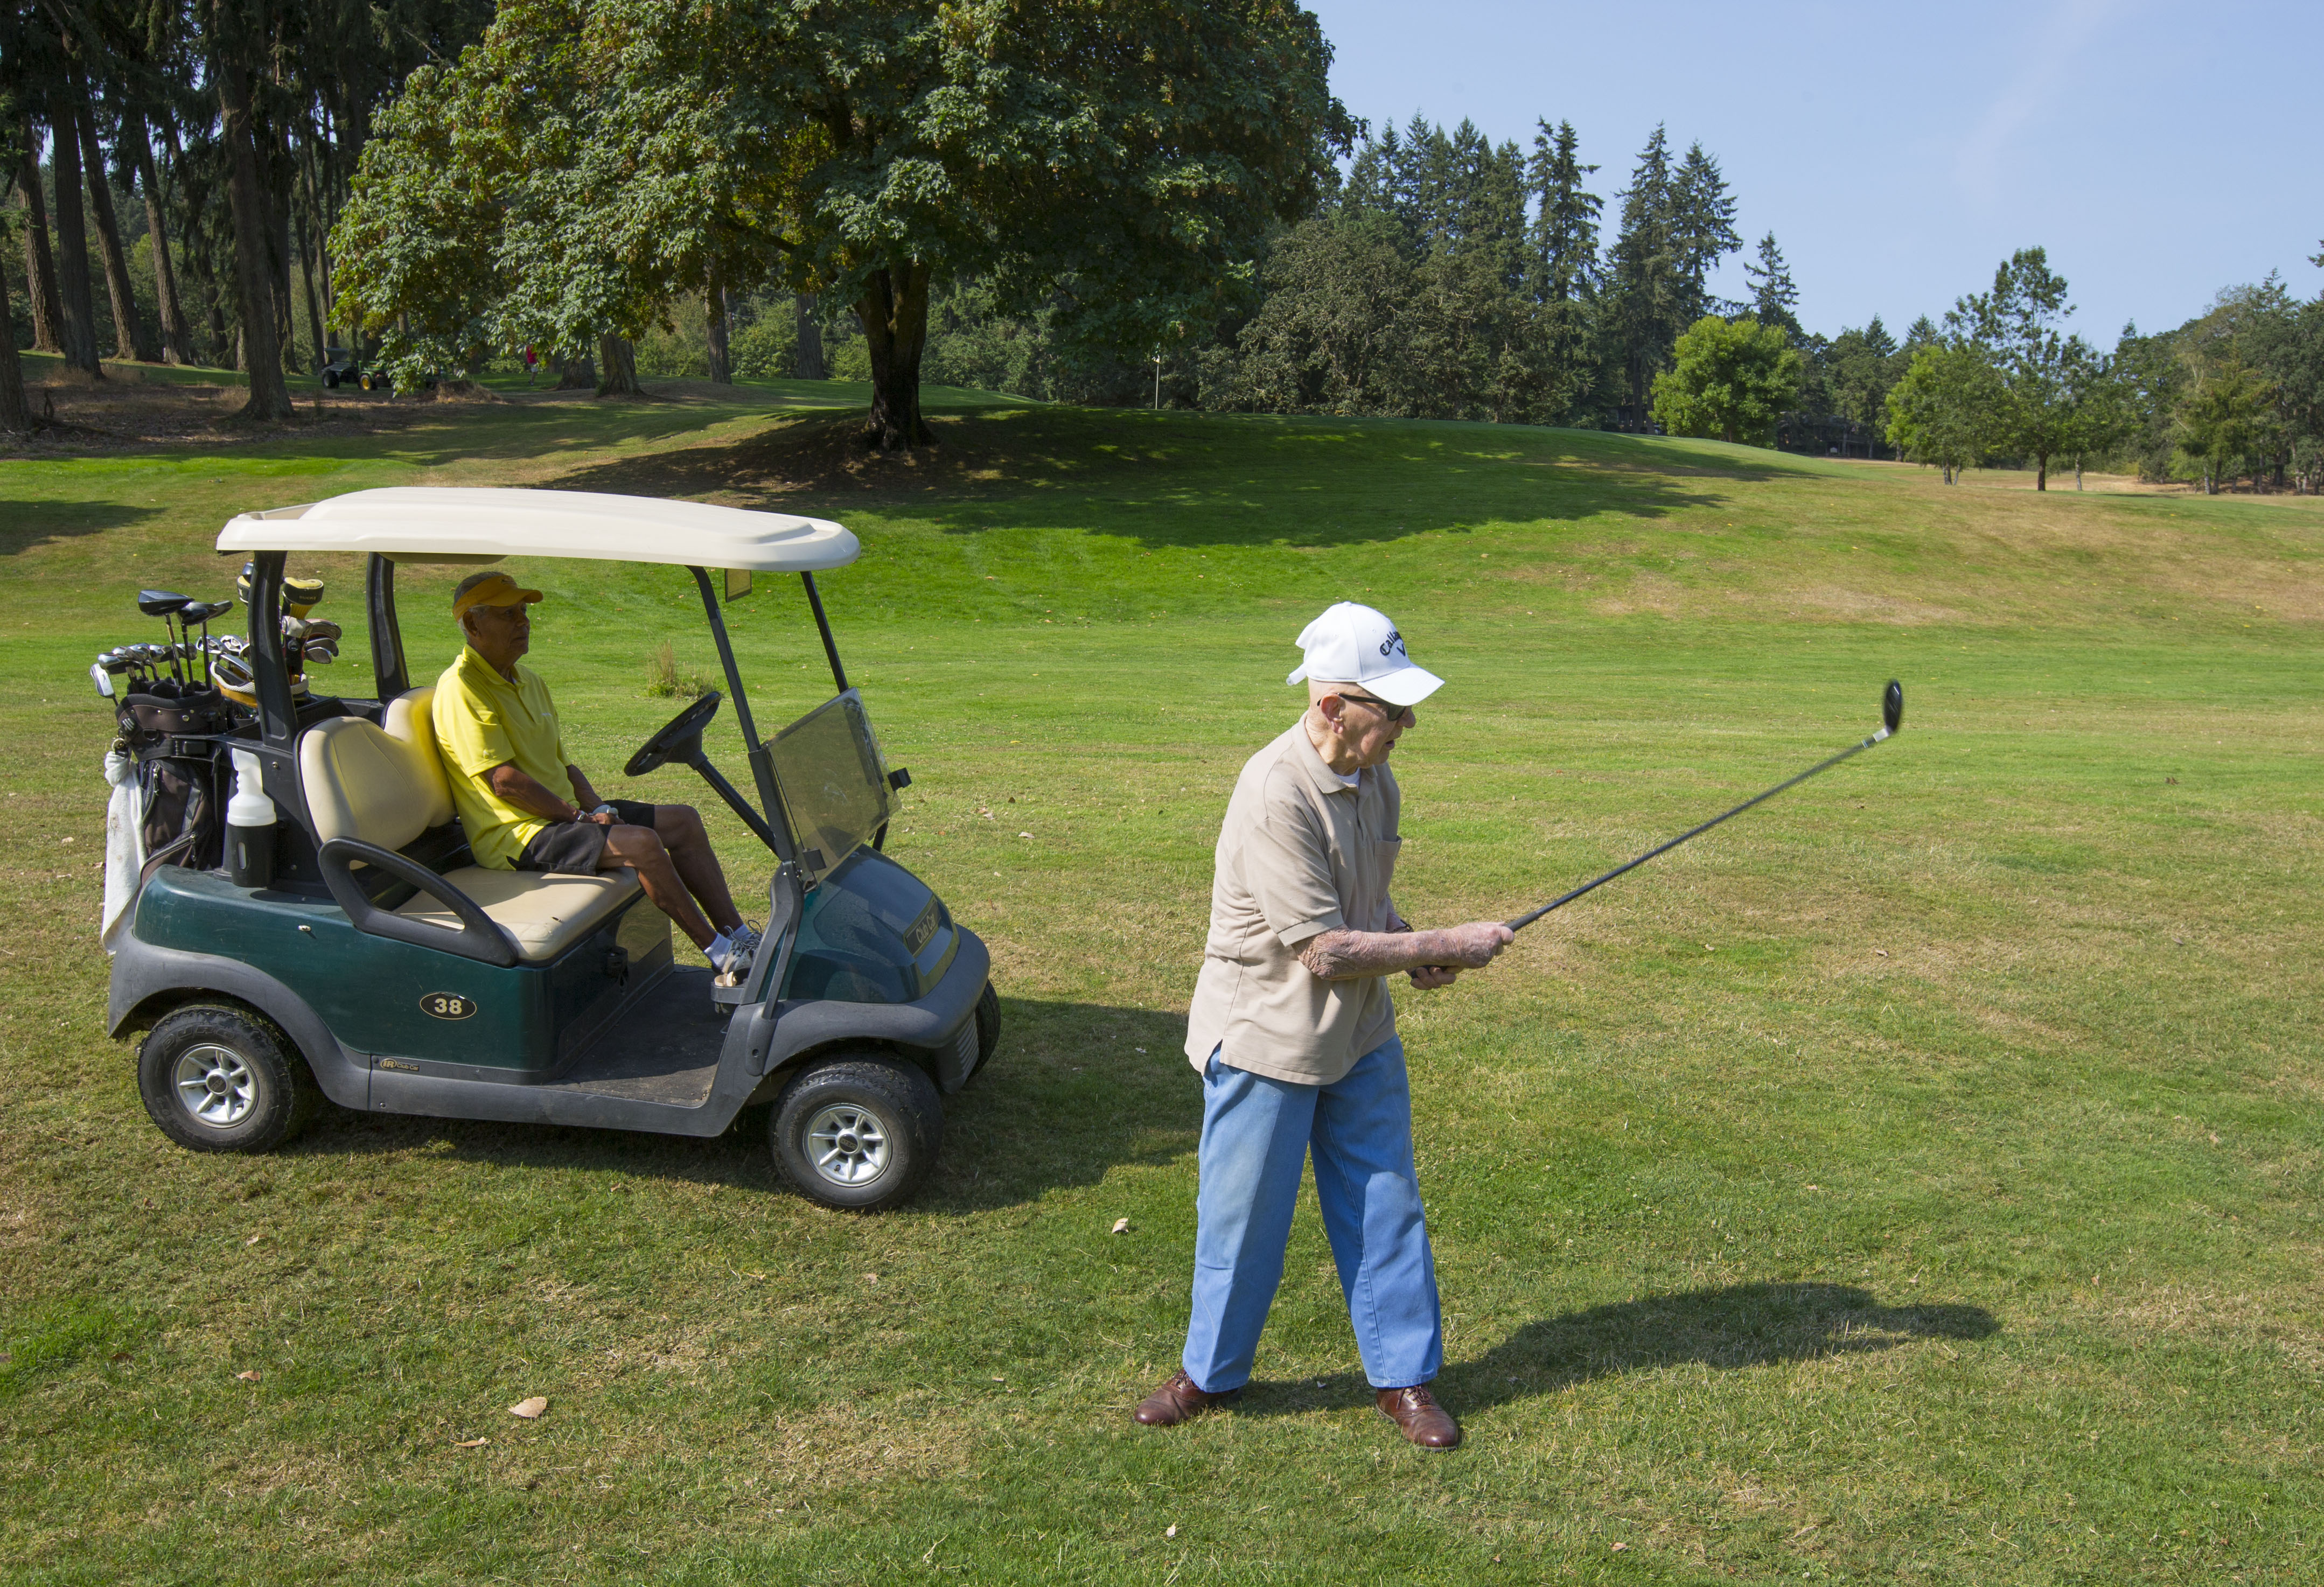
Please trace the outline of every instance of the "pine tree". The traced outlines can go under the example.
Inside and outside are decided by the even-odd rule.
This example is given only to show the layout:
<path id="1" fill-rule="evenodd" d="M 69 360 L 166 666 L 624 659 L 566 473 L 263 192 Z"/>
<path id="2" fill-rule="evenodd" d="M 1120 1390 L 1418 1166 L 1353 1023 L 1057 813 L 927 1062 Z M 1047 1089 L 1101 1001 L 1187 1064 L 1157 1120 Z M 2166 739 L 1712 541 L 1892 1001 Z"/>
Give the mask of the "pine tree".
<path id="1" fill-rule="evenodd" d="M 1541 120 L 1527 175 L 1528 185 L 1538 205 L 1534 226 L 1536 299 L 1545 303 L 1561 303 L 1594 295 L 1597 283 L 1598 221 L 1604 201 L 1582 188 L 1584 179 L 1600 168 L 1578 161 L 1577 136 L 1570 121 L 1561 121 L 1554 134 L 1545 121 Z"/>
<path id="2" fill-rule="evenodd" d="M 1699 142 L 1691 144 L 1672 186 L 1672 241 L 1690 295 L 1684 321 L 1689 324 L 1701 315 L 1730 308 L 1712 300 L 1707 288 L 1708 276 L 1726 254 L 1741 249 L 1742 240 L 1735 226 L 1736 205 L 1717 161 L 1706 152 Z"/>
<path id="3" fill-rule="evenodd" d="M 1759 241 L 1756 263 L 1746 263 L 1745 273 L 1752 284 L 1752 309 L 1760 325 L 1776 327 L 1796 342 L 1803 331 L 1795 314 L 1798 292 L 1773 232 L 1769 232 Z"/>
<path id="4" fill-rule="evenodd" d="M 1619 230 L 1607 262 L 1609 316 L 1607 352 L 1626 390 L 1630 424 L 1644 423 L 1653 376 L 1667 364 L 1670 349 L 1689 320 L 1686 284 L 1674 235 L 1674 191 L 1666 131 L 1659 124 L 1640 154 L 1623 198 Z"/>
<path id="5" fill-rule="evenodd" d="M 1554 134 L 1542 120 L 1526 176 L 1537 206 L 1533 234 L 1531 291 L 1536 304 L 1548 408 L 1552 418 L 1563 419 L 1588 402 L 1595 386 L 1593 349 L 1597 315 L 1599 224 L 1603 200 L 1582 184 L 1599 166 L 1578 161 L 1577 136 L 1570 121 L 1562 121 Z"/>

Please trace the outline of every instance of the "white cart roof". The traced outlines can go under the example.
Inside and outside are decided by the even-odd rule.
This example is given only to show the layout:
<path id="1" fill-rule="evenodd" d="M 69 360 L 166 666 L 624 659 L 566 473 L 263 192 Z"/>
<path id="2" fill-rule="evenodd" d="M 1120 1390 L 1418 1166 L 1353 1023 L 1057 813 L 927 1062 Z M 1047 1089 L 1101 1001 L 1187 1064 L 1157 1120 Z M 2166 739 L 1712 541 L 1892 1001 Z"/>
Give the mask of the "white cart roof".
<path id="1" fill-rule="evenodd" d="M 392 558 L 487 560 L 510 556 L 604 559 L 770 572 L 807 572 L 844 566 L 861 552 L 856 536 L 834 521 L 682 501 L 561 491 L 468 487 L 392 487 L 355 492 L 317 503 L 237 515 L 223 529 L 216 546 L 219 551 L 373 551 Z"/>

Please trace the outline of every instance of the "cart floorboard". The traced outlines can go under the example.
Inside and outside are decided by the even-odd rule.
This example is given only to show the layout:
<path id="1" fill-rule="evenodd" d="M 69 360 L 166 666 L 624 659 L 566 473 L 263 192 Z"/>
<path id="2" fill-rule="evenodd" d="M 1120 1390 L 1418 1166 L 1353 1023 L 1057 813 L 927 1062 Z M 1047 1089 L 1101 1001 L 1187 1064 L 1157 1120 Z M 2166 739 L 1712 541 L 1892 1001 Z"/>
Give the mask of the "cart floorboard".
<path id="1" fill-rule="evenodd" d="M 727 1033 L 728 1013 L 711 1003 L 712 973 L 706 969 L 684 967 L 670 969 L 595 1037 L 566 1073 L 547 1085 L 550 1089 L 595 1093 L 687 1108 L 701 1106 L 710 1096 Z"/>

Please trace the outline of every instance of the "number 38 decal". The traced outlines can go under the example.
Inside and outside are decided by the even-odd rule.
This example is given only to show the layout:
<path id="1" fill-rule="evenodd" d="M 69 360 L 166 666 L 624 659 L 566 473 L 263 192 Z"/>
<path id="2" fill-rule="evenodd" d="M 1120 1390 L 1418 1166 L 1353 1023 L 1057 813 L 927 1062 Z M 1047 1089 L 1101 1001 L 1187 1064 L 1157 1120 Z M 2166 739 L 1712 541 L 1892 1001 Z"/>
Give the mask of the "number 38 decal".
<path id="1" fill-rule="evenodd" d="M 431 992 L 422 996 L 420 1001 L 422 1010 L 432 1017 L 451 1020 L 464 1020 L 476 1013 L 478 1005 L 475 1001 L 459 994 L 445 992 Z"/>

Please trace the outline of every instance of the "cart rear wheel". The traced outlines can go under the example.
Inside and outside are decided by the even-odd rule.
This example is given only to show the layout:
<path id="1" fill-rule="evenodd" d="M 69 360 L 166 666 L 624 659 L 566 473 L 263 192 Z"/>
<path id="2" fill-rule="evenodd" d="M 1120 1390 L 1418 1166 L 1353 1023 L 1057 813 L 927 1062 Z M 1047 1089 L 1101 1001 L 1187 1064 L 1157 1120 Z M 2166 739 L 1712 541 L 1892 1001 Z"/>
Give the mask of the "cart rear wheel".
<path id="1" fill-rule="evenodd" d="M 786 1179 L 809 1198 L 835 1208 L 874 1212 L 898 1204 L 915 1192 L 935 1164 L 942 1135 L 942 1107 L 936 1085 L 919 1068 L 893 1059 L 865 1055 L 827 1059 L 804 1068 L 785 1088 L 773 1112 L 770 1130 L 773 1155 Z"/>
<path id="2" fill-rule="evenodd" d="M 226 1004 L 193 1004 L 179 1008 L 157 1022 L 138 1048 L 139 1090 L 150 1115 L 165 1134 L 183 1147 L 200 1151 L 265 1152 L 292 1138 L 309 1121 L 321 1096 L 303 1057 L 278 1026 L 252 1010 Z"/>

